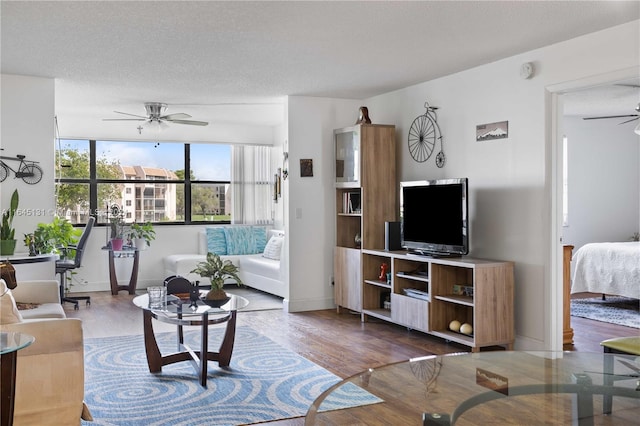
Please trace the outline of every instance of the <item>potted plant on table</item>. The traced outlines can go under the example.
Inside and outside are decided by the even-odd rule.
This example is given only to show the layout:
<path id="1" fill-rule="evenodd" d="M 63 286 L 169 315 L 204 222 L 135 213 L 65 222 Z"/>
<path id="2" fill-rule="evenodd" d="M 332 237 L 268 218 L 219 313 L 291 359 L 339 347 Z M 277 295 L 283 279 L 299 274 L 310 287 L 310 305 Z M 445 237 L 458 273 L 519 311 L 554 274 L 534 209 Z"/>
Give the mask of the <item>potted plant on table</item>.
<path id="1" fill-rule="evenodd" d="M 19 199 L 18 191 L 16 188 L 12 195 L 9 208 L 2 215 L 2 221 L 0 225 L 0 255 L 13 255 L 15 250 L 16 243 L 15 234 L 15 228 L 13 228 L 13 220 L 18 207 Z"/>
<path id="2" fill-rule="evenodd" d="M 125 228 L 124 213 L 119 206 L 114 204 L 110 208 L 110 215 L 109 213 L 108 218 L 110 225 L 110 248 L 115 251 L 122 250 L 124 242 Z"/>
<path id="3" fill-rule="evenodd" d="M 155 231 L 153 227 L 152 223 L 148 221 L 142 224 L 134 223 L 130 226 L 129 238 L 138 250 L 144 250 L 148 246 L 150 246 L 150 242 L 154 240 L 156 235 Z"/>
<path id="4" fill-rule="evenodd" d="M 242 281 L 238 275 L 238 267 L 229 260 L 222 260 L 219 255 L 211 252 L 207 252 L 206 261 L 197 263 L 197 267 L 190 273 L 195 273 L 204 278 L 209 278 L 211 285 L 211 289 L 204 298 L 203 301 L 211 306 L 220 306 L 230 300 L 223 288 L 226 279 L 232 279 L 239 286 L 243 285 Z"/>

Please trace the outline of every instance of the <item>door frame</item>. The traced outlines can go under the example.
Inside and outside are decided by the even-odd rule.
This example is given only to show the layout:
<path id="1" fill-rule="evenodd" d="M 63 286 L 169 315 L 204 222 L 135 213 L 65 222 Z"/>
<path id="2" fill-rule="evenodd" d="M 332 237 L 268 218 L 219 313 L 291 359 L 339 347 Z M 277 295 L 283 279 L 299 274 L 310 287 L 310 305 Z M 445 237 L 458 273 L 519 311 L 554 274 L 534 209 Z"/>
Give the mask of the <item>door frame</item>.
<path id="1" fill-rule="evenodd" d="M 547 140 L 546 151 L 547 152 L 546 161 L 547 166 L 546 176 L 550 210 L 548 214 L 550 229 L 549 243 L 551 283 L 557 283 L 551 285 L 550 302 L 551 321 L 550 338 L 551 350 L 559 351 L 563 349 L 563 244 L 562 214 L 563 160 L 562 140 L 564 135 L 563 120 L 563 96 L 567 93 L 630 79 L 637 78 L 640 73 L 640 66 L 628 68 L 561 83 L 546 86 L 547 109 L 550 122 L 550 136 Z"/>

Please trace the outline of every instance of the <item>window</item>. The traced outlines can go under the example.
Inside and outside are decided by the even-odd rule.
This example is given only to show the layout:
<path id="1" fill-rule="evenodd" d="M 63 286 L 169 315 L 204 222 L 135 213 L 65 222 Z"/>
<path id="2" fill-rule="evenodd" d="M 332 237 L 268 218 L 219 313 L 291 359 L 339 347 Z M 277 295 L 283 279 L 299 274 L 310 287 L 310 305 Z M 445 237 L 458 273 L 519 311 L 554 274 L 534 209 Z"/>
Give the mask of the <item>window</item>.
<path id="1" fill-rule="evenodd" d="M 69 219 L 73 223 L 85 223 L 90 212 L 98 215 L 98 223 L 106 223 L 109 207 L 115 205 L 121 208 L 128 223 L 145 221 L 188 224 L 195 223 L 249 223 L 241 216 L 235 217 L 232 213 L 232 146 L 216 144 L 198 144 L 77 140 L 67 139 L 56 141 L 56 195 L 58 214 Z M 256 167 L 268 169 L 270 158 L 266 155 Z M 270 218 L 272 206 L 267 206 L 265 215 Z M 239 193 L 245 192 L 238 188 Z"/>

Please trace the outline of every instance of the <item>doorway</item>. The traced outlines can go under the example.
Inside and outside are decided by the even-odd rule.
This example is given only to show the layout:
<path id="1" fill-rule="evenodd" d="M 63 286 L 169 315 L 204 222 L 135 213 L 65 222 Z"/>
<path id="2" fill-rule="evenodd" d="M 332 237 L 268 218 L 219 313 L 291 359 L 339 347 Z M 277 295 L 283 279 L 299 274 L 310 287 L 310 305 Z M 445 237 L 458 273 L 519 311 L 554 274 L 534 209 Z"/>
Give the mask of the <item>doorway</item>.
<path id="1" fill-rule="evenodd" d="M 572 211 L 571 202 L 569 206 L 568 217 L 563 195 L 567 190 L 564 169 L 565 163 L 563 143 L 568 127 L 577 125 L 586 117 L 592 117 L 604 125 L 616 126 L 620 120 L 605 117 L 635 113 L 634 108 L 640 99 L 640 91 L 639 66 L 631 69 L 548 87 L 551 98 L 550 110 L 552 127 L 551 142 L 549 149 L 551 208 L 550 217 L 551 227 L 550 250 L 552 254 L 551 265 L 552 282 L 563 283 L 563 244 L 572 244 L 578 248 L 590 239 L 598 240 L 598 236 L 586 235 L 578 230 L 579 220 L 585 211 Z M 555 314 L 555 330 L 551 330 L 553 350 L 562 350 L 563 324 L 563 302 L 564 298 L 562 285 L 553 285 L 552 310 Z M 633 134 L 633 130 L 637 123 L 626 124 L 625 130 Z M 619 96 L 626 89 L 632 96 Z M 613 105 L 616 101 L 620 103 L 627 103 L 623 107 Z M 572 188 L 569 180 L 569 194 L 577 188 Z M 571 157 L 571 141 L 570 139 L 568 156 Z"/>

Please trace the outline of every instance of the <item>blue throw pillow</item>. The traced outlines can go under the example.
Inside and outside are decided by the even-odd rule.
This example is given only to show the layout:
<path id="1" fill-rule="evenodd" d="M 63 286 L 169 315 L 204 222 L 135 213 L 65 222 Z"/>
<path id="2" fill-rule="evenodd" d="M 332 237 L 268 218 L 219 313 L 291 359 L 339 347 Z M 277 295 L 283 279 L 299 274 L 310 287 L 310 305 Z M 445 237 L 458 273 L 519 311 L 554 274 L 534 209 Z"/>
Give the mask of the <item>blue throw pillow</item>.
<path id="1" fill-rule="evenodd" d="M 253 226 L 252 229 L 254 240 L 255 241 L 254 254 L 261 253 L 263 252 L 267 243 L 267 232 L 265 227 L 261 226 Z"/>
<path id="2" fill-rule="evenodd" d="M 227 255 L 234 255 L 255 254 L 255 239 L 253 235 L 252 227 L 248 226 L 234 226 L 230 227 L 223 227 L 226 239 L 227 249 Z"/>
<path id="3" fill-rule="evenodd" d="M 207 251 L 220 255 L 227 255 L 227 245 L 225 232 L 223 227 L 207 227 L 206 229 L 207 245 Z"/>

